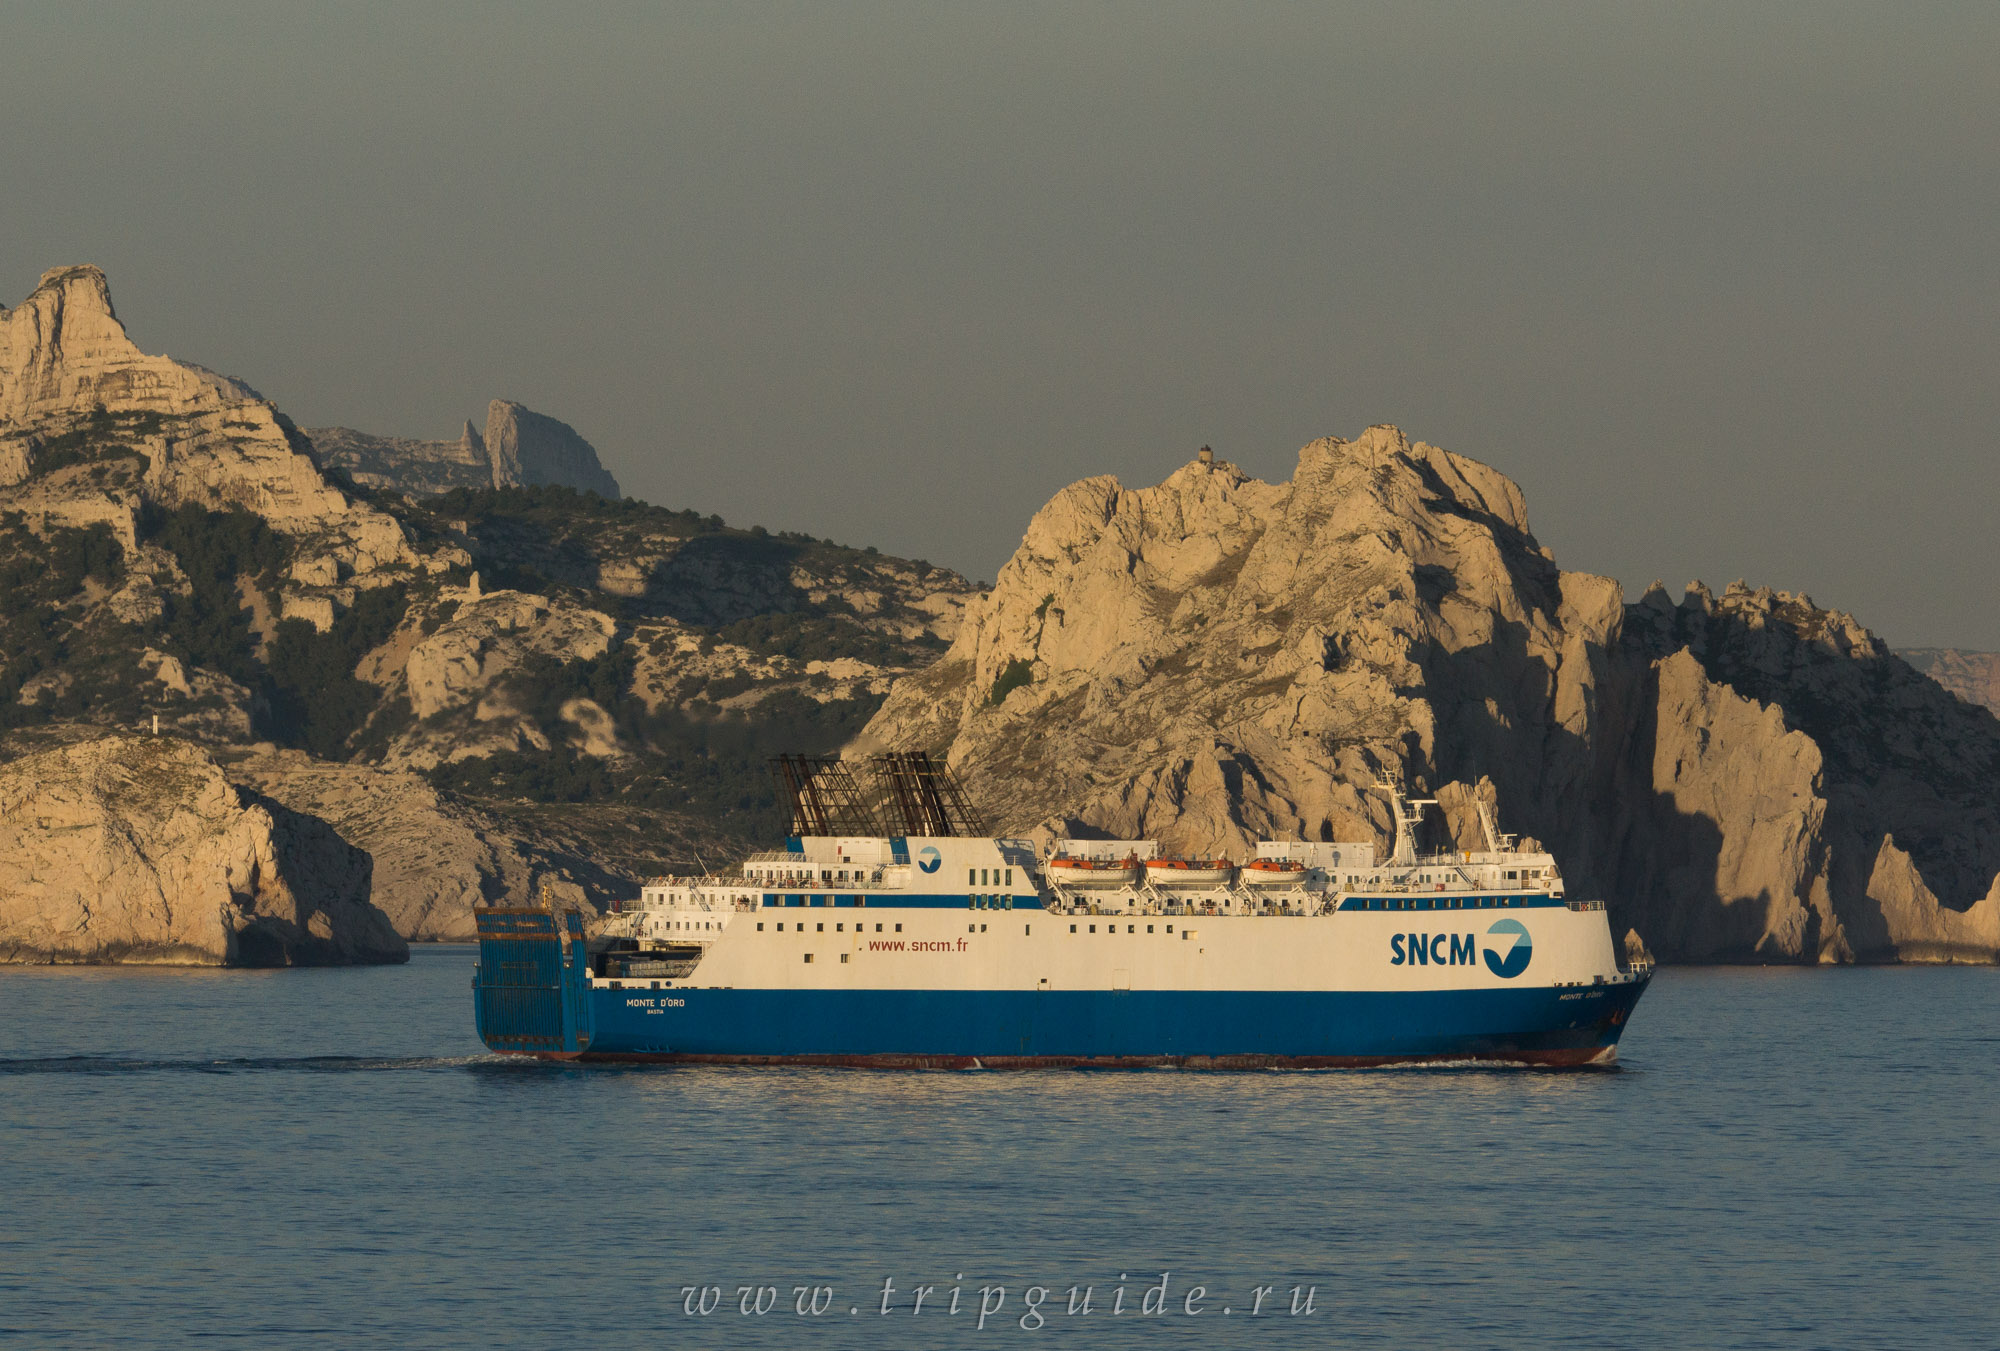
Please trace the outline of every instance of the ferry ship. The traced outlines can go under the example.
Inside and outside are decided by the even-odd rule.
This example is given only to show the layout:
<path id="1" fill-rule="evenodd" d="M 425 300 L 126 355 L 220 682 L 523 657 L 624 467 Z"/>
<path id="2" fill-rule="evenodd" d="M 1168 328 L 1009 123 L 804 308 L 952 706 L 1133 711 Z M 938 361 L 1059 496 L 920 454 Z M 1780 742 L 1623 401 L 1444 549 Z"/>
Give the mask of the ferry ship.
<path id="1" fill-rule="evenodd" d="M 1397 835 L 1387 859 L 1371 843 L 1263 842 L 1249 860 L 1163 858 L 1155 841 L 1059 839 L 1046 846 L 984 834 L 952 775 L 920 752 L 875 757 L 882 806 L 872 805 L 845 763 L 827 758 L 781 757 L 776 766 L 792 803 L 786 848 L 753 855 L 733 873 L 654 879 L 633 904 L 589 927 L 580 912 L 548 906 L 478 908 L 479 962 L 473 981 L 478 1032 L 494 1052 L 559 1060 L 955 1068 L 1060 1066 L 1357 1067 L 1421 1061 L 1498 1061 L 1548 1067 L 1608 1064 L 1652 968 L 1620 960 L 1601 901 L 1567 896 L 1555 859 L 1501 834 L 1482 803 L 1486 850 L 1419 854 L 1415 843 L 1426 800 L 1410 800 L 1389 784 Z"/>

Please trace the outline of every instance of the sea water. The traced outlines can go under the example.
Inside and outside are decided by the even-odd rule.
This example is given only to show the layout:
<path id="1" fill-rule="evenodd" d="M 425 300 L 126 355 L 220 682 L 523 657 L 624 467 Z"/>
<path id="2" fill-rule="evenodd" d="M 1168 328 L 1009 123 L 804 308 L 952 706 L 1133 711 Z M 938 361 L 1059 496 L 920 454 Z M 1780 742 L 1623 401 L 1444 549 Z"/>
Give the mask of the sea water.
<path id="1" fill-rule="evenodd" d="M 1664 970 L 1634 1015 L 1618 1069 L 1577 1073 L 1471 1067 L 1329 1072 L 892 1072 L 798 1069 L 549 1067 L 486 1056 L 471 1031 L 471 948 L 419 947 L 408 967 L 267 972 L 0 967 L 0 1340 L 26 1346 L 557 1348 L 946 1346 L 1825 1347 L 2000 1346 L 2000 977 L 1993 969 Z"/>

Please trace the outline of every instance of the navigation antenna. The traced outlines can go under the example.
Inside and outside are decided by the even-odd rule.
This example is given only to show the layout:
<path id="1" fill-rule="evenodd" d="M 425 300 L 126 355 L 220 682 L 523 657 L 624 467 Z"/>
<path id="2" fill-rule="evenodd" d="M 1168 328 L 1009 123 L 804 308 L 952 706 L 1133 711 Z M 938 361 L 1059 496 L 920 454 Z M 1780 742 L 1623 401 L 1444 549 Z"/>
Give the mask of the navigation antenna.
<path id="1" fill-rule="evenodd" d="M 1421 821 L 1423 807 L 1438 805 L 1435 799 L 1406 799 L 1399 784 L 1384 779 L 1378 781 L 1373 787 L 1389 796 L 1396 822 L 1396 834 L 1393 854 L 1389 861 L 1392 866 L 1411 866 L 1416 863 L 1415 832 Z"/>
<path id="2" fill-rule="evenodd" d="M 776 776 L 788 799 L 789 819 L 787 834 L 793 837 L 818 836 L 876 837 L 883 833 L 881 823 L 866 802 L 847 766 L 837 758 L 820 756 L 780 755 L 771 762 Z"/>
<path id="3" fill-rule="evenodd" d="M 984 836 L 988 833 L 956 776 L 941 762 L 933 761 L 926 751 L 889 752 L 872 758 L 871 763 L 886 798 L 884 812 L 905 837 Z"/>

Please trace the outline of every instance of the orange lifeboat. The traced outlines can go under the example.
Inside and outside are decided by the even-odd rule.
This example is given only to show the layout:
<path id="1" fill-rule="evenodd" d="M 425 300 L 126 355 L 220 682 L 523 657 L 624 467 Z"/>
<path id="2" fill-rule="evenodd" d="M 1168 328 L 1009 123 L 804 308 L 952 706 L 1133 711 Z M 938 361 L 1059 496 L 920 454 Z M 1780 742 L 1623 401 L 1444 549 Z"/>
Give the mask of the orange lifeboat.
<path id="1" fill-rule="evenodd" d="M 1045 875 L 1052 884 L 1076 888 L 1106 888 L 1132 885 L 1137 881 L 1139 869 L 1137 857 L 1129 857 L 1123 860 L 1091 860 L 1058 855 L 1049 859 L 1044 867 Z"/>
<path id="2" fill-rule="evenodd" d="M 1308 871 L 1305 865 L 1292 860 L 1272 858 L 1260 858 L 1246 862 L 1243 866 L 1243 881 L 1252 886 L 1284 886 L 1298 884 L 1306 879 Z"/>
<path id="3" fill-rule="evenodd" d="M 1235 866 L 1228 858 L 1204 859 L 1161 858 L 1146 861 L 1145 867 L 1148 880 L 1151 884 L 1172 889 L 1206 888 L 1226 884 L 1234 876 Z"/>

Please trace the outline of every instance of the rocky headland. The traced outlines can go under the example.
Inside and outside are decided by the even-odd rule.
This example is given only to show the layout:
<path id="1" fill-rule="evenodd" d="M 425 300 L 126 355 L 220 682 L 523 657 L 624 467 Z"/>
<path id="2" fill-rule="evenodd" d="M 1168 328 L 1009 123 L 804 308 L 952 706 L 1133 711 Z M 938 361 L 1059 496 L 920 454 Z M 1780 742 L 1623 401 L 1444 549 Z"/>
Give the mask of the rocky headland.
<path id="1" fill-rule="evenodd" d="M 324 822 L 232 785 L 202 748 L 167 737 L 110 736 L 59 746 L 0 765 L 0 961 L 43 963 L 153 963 L 264 966 L 402 962 L 409 948 L 386 914 L 372 904 L 372 860 Z"/>
<path id="2" fill-rule="evenodd" d="M 1913 669 L 1853 620 L 1796 595 L 1734 584 L 1719 597 L 1697 583 L 1678 602 L 1657 585 L 1630 606 L 1616 580 L 1562 570 L 1532 535 L 1521 490 L 1493 468 L 1376 426 L 1354 441 L 1324 439 L 1305 447 L 1290 482 L 1260 483 L 1226 463 L 1191 462 L 1151 489 L 1087 478 L 1054 497 L 936 666 L 899 682 L 853 748 L 941 746 L 991 820 L 1017 833 L 1154 836 L 1188 853 L 1240 852 L 1253 837 L 1389 839 L 1390 818 L 1370 784 L 1387 775 L 1441 801 L 1455 842 L 1475 848 L 1474 796 L 1497 793 L 1503 828 L 1539 838 L 1561 857 L 1572 892 L 1607 900 L 1614 925 L 1667 961 L 1995 961 L 2000 943 L 2000 722 Z"/>

